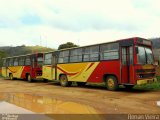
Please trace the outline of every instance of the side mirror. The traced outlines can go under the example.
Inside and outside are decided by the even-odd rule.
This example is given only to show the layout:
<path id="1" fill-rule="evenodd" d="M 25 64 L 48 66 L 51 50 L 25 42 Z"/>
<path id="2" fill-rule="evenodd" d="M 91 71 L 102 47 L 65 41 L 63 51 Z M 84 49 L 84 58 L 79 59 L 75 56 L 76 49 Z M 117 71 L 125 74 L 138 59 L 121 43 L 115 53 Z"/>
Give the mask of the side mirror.
<path id="1" fill-rule="evenodd" d="M 140 53 L 139 52 L 138 47 L 135 48 L 136 54 Z"/>

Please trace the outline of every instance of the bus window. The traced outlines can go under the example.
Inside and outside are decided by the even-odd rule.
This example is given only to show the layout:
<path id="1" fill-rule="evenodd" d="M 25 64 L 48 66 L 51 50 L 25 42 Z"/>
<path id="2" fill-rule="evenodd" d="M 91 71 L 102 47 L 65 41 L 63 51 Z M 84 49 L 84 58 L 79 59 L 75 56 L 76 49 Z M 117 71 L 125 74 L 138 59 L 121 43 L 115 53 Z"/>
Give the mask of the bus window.
<path id="1" fill-rule="evenodd" d="M 149 48 L 138 46 L 138 50 L 137 53 L 138 51 L 137 55 L 138 59 L 138 64 L 153 64 L 153 54 L 150 48 Z"/>
<path id="2" fill-rule="evenodd" d="M 8 66 L 13 66 L 13 58 L 11 58 L 10 57 Z"/>
<path id="3" fill-rule="evenodd" d="M 6 65 L 6 59 L 3 59 L 3 67 L 7 66 Z"/>
<path id="4" fill-rule="evenodd" d="M 65 51 L 61 51 L 59 54 L 58 63 L 67 63 L 69 60 L 69 50 Z"/>
<path id="5" fill-rule="evenodd" d="M 126 48 L 122 48 L 122 63 L 123 65 L 127 65 L 127 53 Z"/>
<path id="6" fill-rule="evenodd" d="M 37 60 L 37 64 L 40 66 L 44 65 L 43 64 L 43 57 L 41 53 L 39 56 L 38 54 Z"/>
<path id="7" fill-rule="evenodd" d="M 13 66 L 18 66 L 18 58 L 14 58 Z"/>
<path id="8" fill-rule="evenodd" d="M 138 64 L 146 64 L 146 54 L 145 56 L 146 52 L 145 54 L 145 48 L 143 47 L 138 47 Z"/>
<path id="9" fill-rule="evenodd" d="M 25 63 L 25 65 L 31 65 L 31 61 L 30 56 L 26 56 Z"/>
<path id="10" fill-rule="evenodd" d="M 84 48 L 84 50 L 83 61 L 89 61 L 90 59 L 90 48 L 88 47 L 86 48 Z"/>
<path id="11" fill-rule="evenodd" d="M 99 46 L 93 46 L 89 47 L 86 47 L 84 50 L 83 62 L 84 61 L 98 61 L 99 59 Z"/>
<path id="12" fill-rule="evenodd" d="M 133 64 L 133 46 L 130 46 L 129 48 L 129 52 L 130 58 L 129 56 L 130 61 L 130 64 Z"/>
<path id="13" fill-rule="evenodd" d="M 147 60 L 147 64 L 153 64 L 154 62 L 153 58 L 153 54 L 151 50 L 152 49 L 146 48 L 145 48 Z"/>
<path id="14" fill-rule="evenodd" d="M 99 46 L 92 46 L 90 49 L 90 55 L 91 53 L 90 57 L 90 61 L 98 61 L 99 59 Z"/>
<path id="15" fill-rule="evenodd" d="M 47 65 L 51 65 L 52 53 L 47 53 L 49 54 L 45 54 L 44 57 L 44 64 Z"/>
<path id="16" fill-rule="evenodd" d="M 75 49 L 71 50 L 70 55 L 70 62 L 81 62 L 82 60 L 82 48 L 78 48 L 80 49 Z"/>
<path id="17" fill-rule="evenodd" d="M 22 66 L 24 65 L 25 59 L 24 57 L 20 57 L 19 60 L 19 65 Z"/>
<path id="18" fill-rule="evenodd" d="M 111 43 L 109 44 L 105 44 L 101 45 L 100 50 L 101 48 L 101 58 L 100 56 L 101 60 L 108 60 L 119 59 L 119 44 L 117 43 Z"/>

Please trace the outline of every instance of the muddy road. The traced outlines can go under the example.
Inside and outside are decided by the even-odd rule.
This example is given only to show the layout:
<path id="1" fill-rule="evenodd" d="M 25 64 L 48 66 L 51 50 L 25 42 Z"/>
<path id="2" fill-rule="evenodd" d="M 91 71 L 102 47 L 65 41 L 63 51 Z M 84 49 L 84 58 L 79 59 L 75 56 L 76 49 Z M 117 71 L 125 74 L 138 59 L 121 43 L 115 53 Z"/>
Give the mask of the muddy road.
<path id="1" fill-rule="evenodd" d="M 160 91 L 152 91 L 136 90 L 126 91 L 125 89 L 121 89 L 118 91 L 108 91 L 103 87 L 96 87 L 90 86 L 88 85 L 84 87 L 79 87 L 75 86 L 64 88 L 66 87 L 61 87 L 59 84 L 50 82 L 48 83 L 43 83 L 42 81 L 38 81 L 31 83 L 26 82 L 28 81 L 20 80 L 8 80 L 0 78 L 0 100 L 4 100 L 8 102 L 24 108 L 32 111 L 38 113 L 56 113 L 63 114 L 67 113 L 74 114 L 78 114 L 82 113 L 87 114 L 117 114 L 126 113 L 137 114 L 135 113 L 142 114 L 150 113 L 151 114 L 156 113 L 160 113 L 160 107 L 158 106 L 157 105 L 157 101 L 160 101 Z"/>

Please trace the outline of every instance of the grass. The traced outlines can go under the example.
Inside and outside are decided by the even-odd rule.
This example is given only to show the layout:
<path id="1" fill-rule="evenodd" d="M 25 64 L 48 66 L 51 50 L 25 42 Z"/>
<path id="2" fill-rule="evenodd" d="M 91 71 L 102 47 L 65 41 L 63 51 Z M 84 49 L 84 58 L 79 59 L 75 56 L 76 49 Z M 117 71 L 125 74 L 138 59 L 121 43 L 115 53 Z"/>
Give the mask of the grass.
<path id="1" fill-rule="evenodd" d="M 160 90 L 160 76 L 157 76 L 157 82 L 152 83 L 152 84 L 138 85 L 135 86 L 134 89 L 138 89 L 149 90 Z"/>

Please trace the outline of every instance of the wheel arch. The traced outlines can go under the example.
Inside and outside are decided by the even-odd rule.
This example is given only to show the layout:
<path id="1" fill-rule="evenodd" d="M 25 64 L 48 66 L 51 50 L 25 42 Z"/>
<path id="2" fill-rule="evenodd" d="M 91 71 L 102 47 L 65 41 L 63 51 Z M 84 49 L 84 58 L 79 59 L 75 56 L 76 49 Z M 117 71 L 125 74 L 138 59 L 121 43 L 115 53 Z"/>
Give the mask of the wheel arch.
<path id="1" fill-rule="evenodd" d="M 25 73 L 25 77 L 26 79 L 28 75 L 32 76 L 31 75 L 30 73 Z"/>
<path id="2" fill-rule="evenodd" d="M 63 73 L 59 74 L 58 80 L 60 80 L 60 78 L 63 74 L 64 75 L 67 77 L 67 75 Z"/>
<path id="3" fill-rule="evenodd" d="M 119 85 L 119 80 L 117 76 L 114 74 L 104 74 L 103 77 L 103 82 L 106 82 L 108 76 L 114 76 L 117 80 L 117 81 Z"/>

